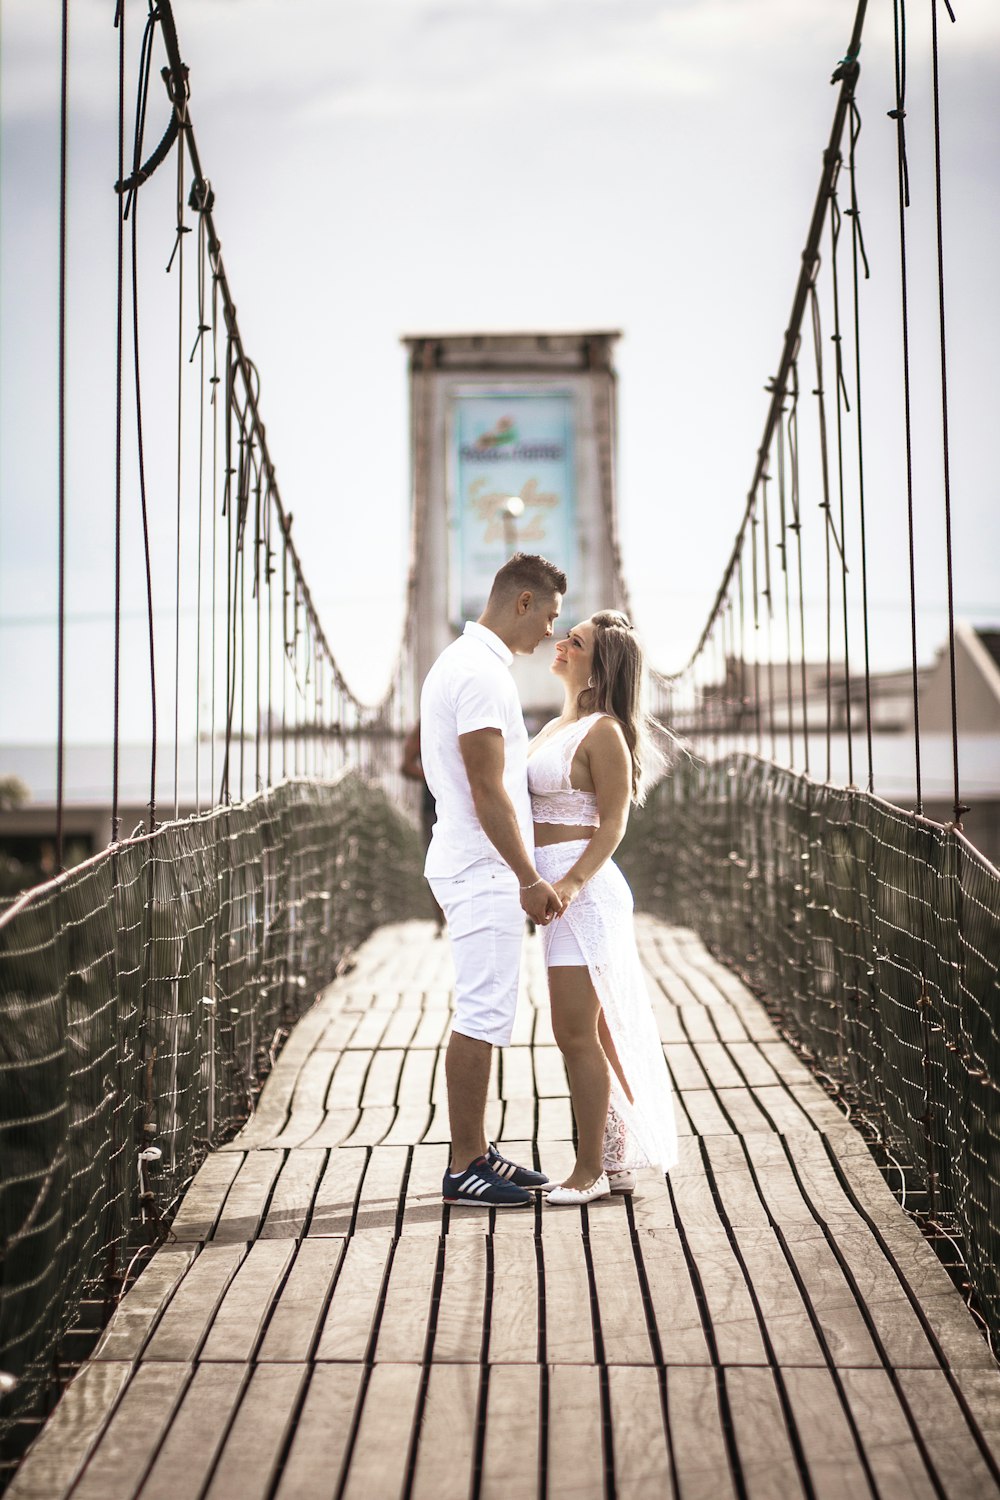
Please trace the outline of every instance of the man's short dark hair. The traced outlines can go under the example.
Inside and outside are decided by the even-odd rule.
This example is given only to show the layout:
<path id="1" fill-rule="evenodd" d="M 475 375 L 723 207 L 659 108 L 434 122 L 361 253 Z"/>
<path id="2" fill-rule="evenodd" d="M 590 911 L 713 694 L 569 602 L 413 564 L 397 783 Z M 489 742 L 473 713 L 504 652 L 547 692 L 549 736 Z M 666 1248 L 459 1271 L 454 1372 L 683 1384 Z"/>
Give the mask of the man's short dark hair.
<path id="1" fill-rule="evenodd" d="M 494 579 L 490 596 L 491 601 L 505 600 L 526 591 L 541 596 L 566 593 L 568 584 L 566 574 L 552 562 L 538 555 L 517 552 L 498 571 Z"/>

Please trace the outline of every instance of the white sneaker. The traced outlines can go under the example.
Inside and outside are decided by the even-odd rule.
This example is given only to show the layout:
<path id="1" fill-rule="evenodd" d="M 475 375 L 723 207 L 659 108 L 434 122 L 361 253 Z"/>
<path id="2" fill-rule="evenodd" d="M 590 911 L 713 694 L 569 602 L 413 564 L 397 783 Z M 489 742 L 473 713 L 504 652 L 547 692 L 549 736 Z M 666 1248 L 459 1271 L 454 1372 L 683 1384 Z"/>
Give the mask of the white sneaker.
<path id="1" fill-rule="evenodd" d="M 635 1172 L 629 1169 L 613 1170 L 608 1169 L 606 1173 L 612 1193 L 630 1193 L 634 1191 L 637 1181 Z"/>
<path id="2" fill-rule="evenodd" d="M 574 1189 L 559 1185 L 547 1192 L 546 1199 L 549 1204 L 557 1206 L 580 1206 L 609 1195 L 611 1191 L 607 1173 L 602 1173 L 587 1189 Z"/>

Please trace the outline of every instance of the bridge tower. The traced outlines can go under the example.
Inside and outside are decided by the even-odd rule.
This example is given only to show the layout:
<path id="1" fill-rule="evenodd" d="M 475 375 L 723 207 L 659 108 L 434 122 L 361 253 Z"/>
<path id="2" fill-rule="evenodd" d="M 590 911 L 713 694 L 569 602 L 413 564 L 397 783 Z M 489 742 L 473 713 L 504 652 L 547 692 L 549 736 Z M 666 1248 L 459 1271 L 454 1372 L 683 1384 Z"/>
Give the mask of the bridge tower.
<path id="1" fill-rule="evenodd" d="M 627 607 L 621 580 L 615 489 L 616 379 L 612 355 L 617 331 L 407 336 L 410 390 L 413 534 L 410 656 L 415 696 L 434 658 L 483 607 L 494 572 L 516 550 L 542 553 L 564 569 L 570 581 L 562 615 L 567 625 L 603 607 Z M 543 719 L 561 702 L 558 685 L 550 674 L 551 649 L 543 644 L 532 657 L 515 660 L 514 674 L 529 723 Z"/>

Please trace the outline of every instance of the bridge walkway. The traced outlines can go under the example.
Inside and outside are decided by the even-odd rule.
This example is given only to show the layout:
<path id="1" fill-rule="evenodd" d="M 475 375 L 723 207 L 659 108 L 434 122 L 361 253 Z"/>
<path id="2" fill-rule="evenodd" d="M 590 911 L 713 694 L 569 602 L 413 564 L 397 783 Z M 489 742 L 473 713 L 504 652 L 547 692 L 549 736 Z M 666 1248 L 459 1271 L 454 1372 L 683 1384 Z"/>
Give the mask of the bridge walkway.
<path id="1" fill-rule="evenodd" d="M 890 1192 L 864 1143 L 774 1029 L 759 1002 L 688 933 L 642 916 L 639 937 L 677 1098 L 682 1154 L 668 1181 L 645 1172 L 634 1195 L 575 1209 L 501 1214 L 442 1209 L 439 1184 L 448 1149 L 442 1054 L 449 1027 L 449 954 L 428 922 L 383 927 L 299 1024 L 280 1056 L 253 1119 L 237 1139 L 207 1159 L 178 1209 L 172 1240 L 154 1256 L 28 1455 L 9 1492 L 12 1500 L 272 1500 L 566 1496 L 679 1497 L 683 1500 L 974 1499 L 1000 1493 L 1000 1376 L 989 1350 L 938 1258 Z M 513 1155 L 536 1156 L 554 1178 L 571 1162 L 571 1117 L 565 1073 L 550 1029 L 538 940 L 529 940 L 515 1042 L 499 1057 L 491 1089 L 490 1128 Z"/>

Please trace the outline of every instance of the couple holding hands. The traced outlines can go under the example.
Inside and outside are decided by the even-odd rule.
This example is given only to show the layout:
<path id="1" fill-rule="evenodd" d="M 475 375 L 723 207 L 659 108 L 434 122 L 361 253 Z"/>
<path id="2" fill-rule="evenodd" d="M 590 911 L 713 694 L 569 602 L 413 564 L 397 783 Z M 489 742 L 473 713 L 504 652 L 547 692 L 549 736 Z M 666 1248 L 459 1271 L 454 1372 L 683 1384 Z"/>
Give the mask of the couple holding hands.
<path id="1" fill-rule="evenodd" d="M 436 817 L 424 871 L 446 919 L 456 974 L 455 1017 L 445 1060 L 452 1156 L 442 1184 L 445 1203 L 526 1208 L 541 1189 L 551 1205 L 578 1205 L 635 1186 L 635 1168 L 669 1169 L 676 1161 L 676 1133 L 669 1080 L 634 937 L 632 893 L 612 857 L 625 832 L 630 804 L 640 801 L 651 752 L 641 706 L 643 654 L 626 616 L 609 609 L 577 624 L 557 643 L 552 670 L 564 687 L 563 709 L 530 743 L 509 666 L 515 654 L 529 654 L 553 632 L 567 585 L 566 574 L 542 557 L 517 553 L 497 572 L 485 610 L 439 657 L 426 677 L 421 696 L 420 755 L 424 777 L 436 802 Z M 509 1044 L 514 1023 L 525 914 L 540 928 L 549 983 L 553 1031 L 566 1065 L 577 1132 L 576 1164 L 563 1184 L 504 1158 L 484 1134 L 492 1048 Z"/>

